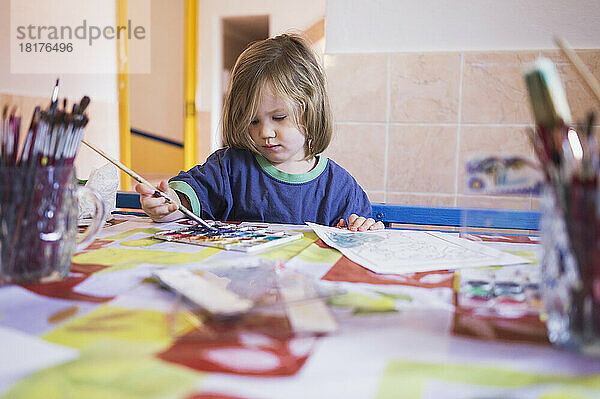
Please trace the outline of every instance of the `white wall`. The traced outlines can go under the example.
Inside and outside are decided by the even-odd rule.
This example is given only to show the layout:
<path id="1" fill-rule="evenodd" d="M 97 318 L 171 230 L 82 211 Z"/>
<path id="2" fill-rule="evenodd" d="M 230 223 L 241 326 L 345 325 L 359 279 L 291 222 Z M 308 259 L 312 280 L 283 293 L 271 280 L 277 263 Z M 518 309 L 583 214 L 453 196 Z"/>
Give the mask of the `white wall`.
<path id="1" fill-rule="evenodd" d="M 267 0 L 259 1 L 237 0 L 202 0 L 199 7 L 198 24 L 199 31 L 198 90 L 197 107 L 199 111 L 211 111 L 211 128 L 213 144 L 218 136 L 217 130 L 219 122 L 221 102 L 218 93 L 220 93 L 222 76 L 221 19 L 227 17 L 254 15 L 269 15 L 269 32 L 271 36 L 290 31 L 301 32 L 317 22 L 325 15 L 325 0 Z"/>
<path id="2" fill-rule="evenodd" d="M 380 52 L 478 50 L 550 49 L 557 47 L 553 42 L 553 34 L 560 34 L 576 48 L 600 48 L 600 2 L 595 0 L 383 0 L 327 0 L 326 53 Z"/>

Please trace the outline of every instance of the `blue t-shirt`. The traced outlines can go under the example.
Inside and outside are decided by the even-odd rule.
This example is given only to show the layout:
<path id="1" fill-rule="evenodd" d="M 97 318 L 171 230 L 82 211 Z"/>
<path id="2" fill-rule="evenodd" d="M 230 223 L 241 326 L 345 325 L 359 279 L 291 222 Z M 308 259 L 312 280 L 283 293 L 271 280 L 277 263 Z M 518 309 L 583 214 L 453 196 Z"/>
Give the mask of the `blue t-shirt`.
<path id="1" fill-rule="evenodd" d="M 364 191 L 350 174 L 334 162 L 322 156 L 318 157 L 317 165 L 306 174 L 291 174 L 278 170 L 263 157 L 248 150 L 226 148 L 218 150 L 209 156 L 205 164 L 196 166 L 186 172 L 182 171 L 170 180 L 169 186 L 177 191 L 186 195 L 190 201 L 193 212 L 203 218 L 226 221 L 252 221 L 299 224 L 311 222 L 332 226 L 337 224 L 341 218 L 347 220 L 349 215 L 354 213 L 360 216 L 371 217 L 372 212 L 371 205 Z"/>

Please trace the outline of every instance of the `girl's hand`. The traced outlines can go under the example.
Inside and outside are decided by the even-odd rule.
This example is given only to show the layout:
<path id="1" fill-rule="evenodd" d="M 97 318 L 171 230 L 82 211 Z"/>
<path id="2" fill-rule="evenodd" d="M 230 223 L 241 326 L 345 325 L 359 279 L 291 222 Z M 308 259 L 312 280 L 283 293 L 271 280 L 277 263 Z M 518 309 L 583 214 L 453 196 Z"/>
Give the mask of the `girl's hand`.
<path id="1" fill-rule="evenodd" d="M 174 220 L 183 217 L 183 213 L 179 212 L 178 209 L 180 202 L 179 198 L 175 191 L 169 187 L 167 181 L 162 180 L 157 188 L 178 203 L 168 203 L 165 198 L 157 195 L 155 195 L 155 191 L 146 185 L 139 183 L 135 186 L 135 191 L 140 194 L 140 201 L 143 209 L 154 222 L 165 222 Z"/>
<path id="2" fill-rule="evenodd" d="M 380 230 L 385 228 L 384 224 L 380 221 L 376 222 L 373 218 L 368 218 L 360 217 L 355 214 L 351 214 L 348 220 L 348 224 L 344 219 L 340 219 L 336 227 L 345 228 L 347 226 L 348 230 L 355 231 Z"/>

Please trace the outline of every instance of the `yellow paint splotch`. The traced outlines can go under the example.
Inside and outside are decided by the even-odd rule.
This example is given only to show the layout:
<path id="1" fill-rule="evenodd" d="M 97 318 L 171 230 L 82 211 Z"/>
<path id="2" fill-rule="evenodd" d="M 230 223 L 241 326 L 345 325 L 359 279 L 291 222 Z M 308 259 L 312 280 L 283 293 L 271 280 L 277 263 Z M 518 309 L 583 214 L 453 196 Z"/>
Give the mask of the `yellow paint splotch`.
<path id="1" fill-rule="evenodd" d="M 136 234 L 140 233 L 144 233 L 152 235 L 158 232 L 162 231 L 162 229 L 150 227 L 146 228 L 137 228 L 133 229 L 120 233 L 111 236 L 105 237 L 105 239 L 114 241 L 121 240 L 128 238 Z"/>
<path id="2" fill-rule="evenodd" d="M 166 314 L 161 312 L 151 310 L 131 309 L 120 308 L 107 305 L 102 305 L 91 312 L 70 321 L 45 334 L 42 338 L 55 343 L 76 348 L 85 348 L 99 341 L 107 339 L 114 339 L 151 344 L 166 345 L 170 344 L 174 339 L 172 331 L 177 331 L 178 334 L 191 330 L 194 326 L 181 315 L 174 321 L 174 325 L 169 325 Z"/>
<path id="3" fill-rule="evenodd" d="M 73 257 L 72 262 L 80 264 L 94 264 L 107 266 L 111 266 L 111 269 L 106 269 L 100 272 L 115 271 L 134 267 L 144 263 L 171 265 L 186 263 L 200 262 L 221 251 L 221 249 L 205 247 L 194 253 L 183 253 L 164 251 L 157 251 L 141 249 L 125 248 L 117 248 L 109 247 L 78 254 Z"/>

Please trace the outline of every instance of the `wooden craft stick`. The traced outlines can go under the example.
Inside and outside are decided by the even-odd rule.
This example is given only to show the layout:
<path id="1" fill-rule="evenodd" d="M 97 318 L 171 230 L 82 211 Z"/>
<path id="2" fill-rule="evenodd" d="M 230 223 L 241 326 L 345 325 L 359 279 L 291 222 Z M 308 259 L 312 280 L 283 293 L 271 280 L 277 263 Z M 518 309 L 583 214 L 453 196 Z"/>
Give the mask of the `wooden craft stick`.
<path id="1" fill-rule="evenodd" d="M 563 38 L 557 36 L 555 38 L 555 42 L 559 47 L 575 68 L 577 72 L 590 89 L 600 105 L 600 85 L 597 79 L 593 75 L 581 59 Z"/>
<path id="2" fill-rule="evenodd" d="M 286 304 L 286 312 L 292 328 L 295 333 L 317 333 L 322 334 L 335 332 L 338 328 L 338 324 L 328 307 L 324 298 L 319 297 L 314 285 L 313 281 L 308 278 L 302 278 L 298 277 L 286 280 L 285 284 L 279 284 L 279 291 Z"/>
<path id="3" fill-rule="evenodd" d="M 177 204 L 177 202 L 170 198 L 168 195 L 161 191 L 141 176 L 120 162 L 89 143 L 86 140 L 82 139 L 82 143 L 84 144 L 120 169 L 138 182 L 148 186 L 155 190 L 155 194 L 165 198 L 167 202 Z M 205 221 L 186 208 L 181 205 L 178 205 L 178 210 L 185 214 L 186 216 L 207 228 L 212 230 L 216 230 L 216 228 L 212 227 Z"/>

